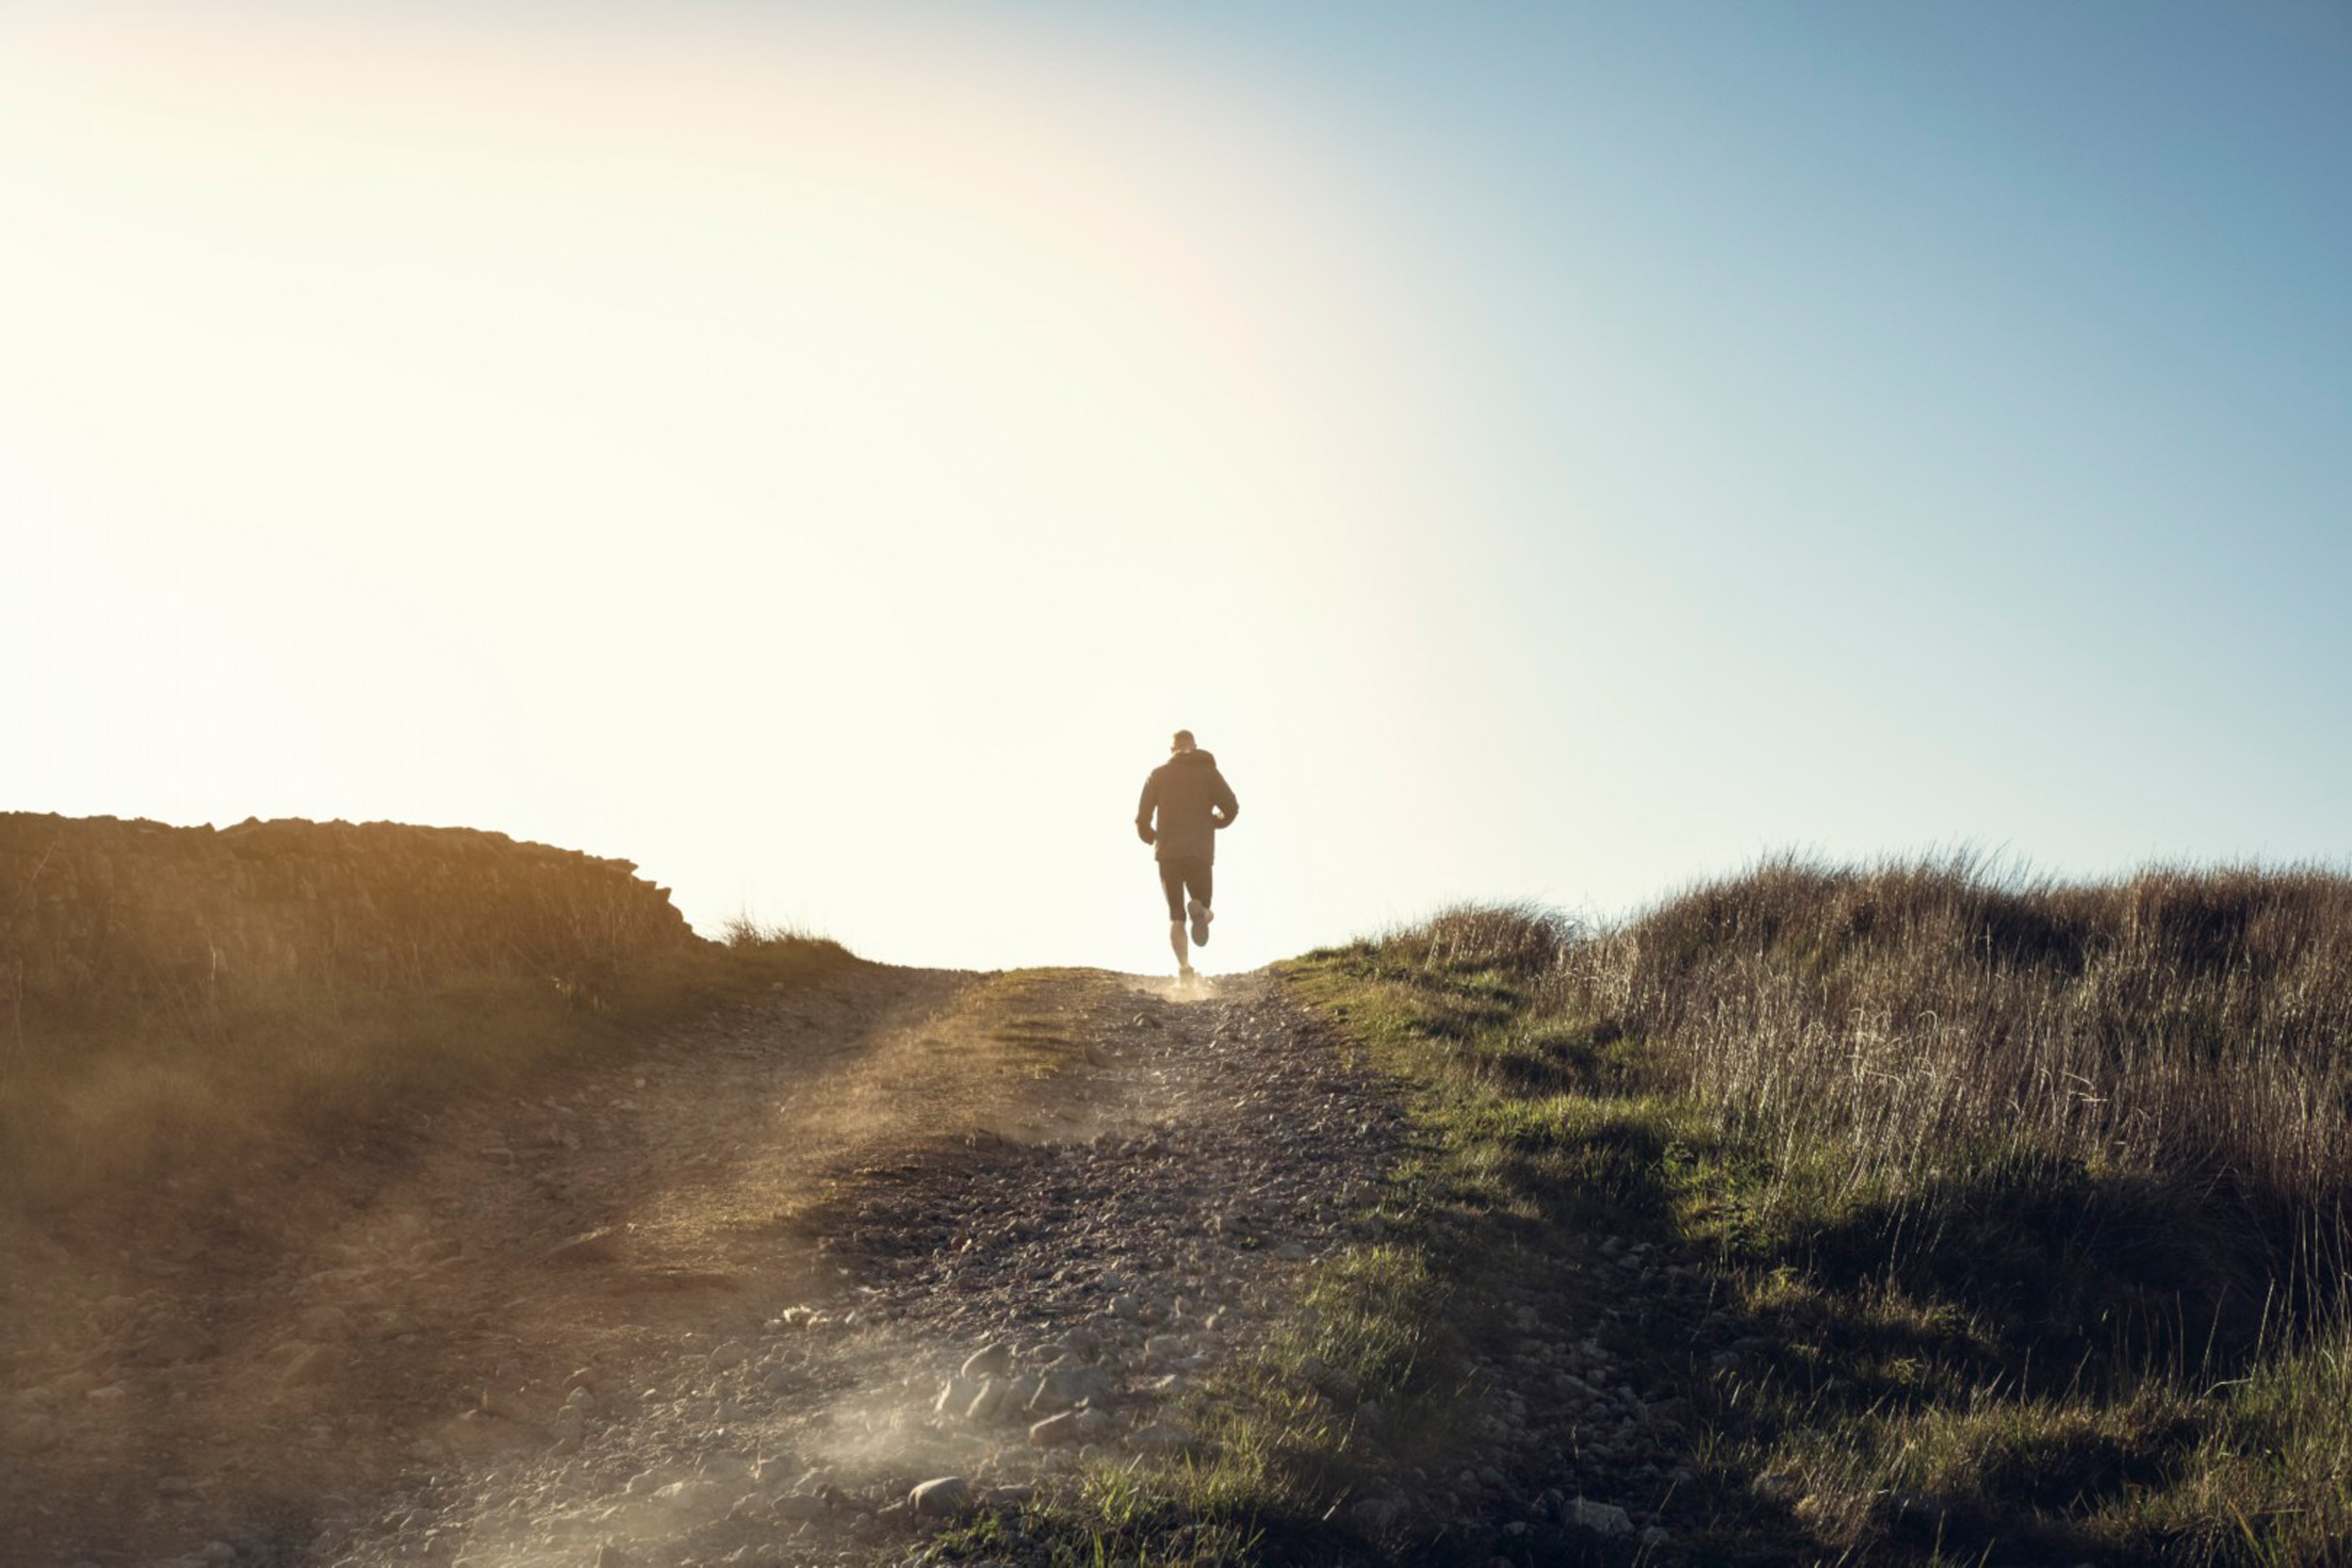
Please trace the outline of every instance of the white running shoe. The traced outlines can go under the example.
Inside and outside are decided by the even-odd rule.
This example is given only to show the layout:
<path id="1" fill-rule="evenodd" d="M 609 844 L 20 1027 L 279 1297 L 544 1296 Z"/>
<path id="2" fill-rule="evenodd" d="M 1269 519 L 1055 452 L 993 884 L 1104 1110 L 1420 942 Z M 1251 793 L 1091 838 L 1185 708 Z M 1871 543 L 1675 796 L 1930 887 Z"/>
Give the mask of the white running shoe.
<path id="1" fill-rule="evenodd" d="M 1196 899 L 1188 901 L 1188 910 L 1191 919 L 1191 940 L 1195 946 L 1205 946 L 1210 939 L 1210 925 L 1214 914 L 1208 905 Z"/>

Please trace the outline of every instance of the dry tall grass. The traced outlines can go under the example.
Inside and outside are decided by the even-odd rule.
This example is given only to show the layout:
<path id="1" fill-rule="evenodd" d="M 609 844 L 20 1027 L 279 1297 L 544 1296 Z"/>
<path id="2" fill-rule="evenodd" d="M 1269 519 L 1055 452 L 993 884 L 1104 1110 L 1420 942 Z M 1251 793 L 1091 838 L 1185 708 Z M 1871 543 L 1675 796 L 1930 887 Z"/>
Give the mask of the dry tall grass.
<path id="1" fill-rule="evenodd" d="M 1965 856 L 1836 868 L 1784 857 L 1673 897 L 1630 921 L 1589 933 L 1532 908 L 1453 909 L 1378 949 L 1424 975 L 1508 974 L 1523 1057 L 1546 1062 L 1609 1057 L 1626 1088 L 1668 1097 L 1702 1119 L 1724 1157 L 1740 1162 L 1741 1220 L 1777 1248 L 1856 1280 L 1865 1272 L 1967 1295 L 2055 1323 L 2136 1321 L 2119 1334 L 2143 1354 L 2243 1353 L 2287 1318 L 2352 1310 L 2352 877 L 2322 868 L 2154 868 L 2116 881 L 2074 884 L 2000 875 Z"/>
<path id="2" fill-rule="evenodd" d="M 772 986 L 797 984 L 846 959 L 835 944 L 738 919 L 717 943 L 695 937 L 667 899 L 629 865 L 476 831 L 377 824 L 253 823 L 226 831 L 0 813 L 0 1219 L 196 1168 L 226 1169 L 254 1144 L 349 1128 L 527 1072 L 564 1055 L 629 1039 Z"/>
<path id="3" fill-rule="evenodd" d="M 1731 1131 L 1767 1143 L 1839 1150 L 1842 1184 L 1897 1198 L 1988 1162 L 2143 1176 L 2169 1186 L 2228 1187 L 2252 1207 L 2334 1208 L 2352 1184 L 2352 878 L 2321 868 L 2153 868 L 2116 882 L 2071 885 L 2000 878 L 1966 857 L 1840 869 L 1784 858 L 1685 894 L 1588 942 L 1557 943 L 1540 981 L 1541 1006 L 1643 1041 L 1651 1070 L 1717 1107 Z"/>
<path id="4" fill-rule="evenodd" d="M 2152 868 L 2116 882 L 2070 884 L 1998 876 L 1966 856 L 1857 868 L 1825 867 L 1786 857 L 1683 893 L 1622 924 L 1586 936 L 1549 913 L 1522 907 L 1451 910 L 1391 942 L 1433 966 L 1509 969 L 1533 984 L 1532 1017 L 1577 1022 L 1601 1039 L 1634 1038 L 1654 1087 L 1695 1094 L 1745 1143 L 1837 1149 L 1841 1185 L 1894 1198 L 1988 1163 L 2143 1176 L 2169 1184 L 2225 1188 L 2251 1205 L 2334 1206 L 2352 1186 L 2352 876 L 2317 868 Z"/>
<path id="5" fill-rule="evenodd" d="M 1963 855 L 1849 868 L 1780 857 L 1589 933 L 1534 909 L 1458 909 L 1385 940 L 1323 956 L 1358 1012 L 1397 1011 L 1431 1058 L 1492 1095 L 1490 1167 L 1522 1175 L 1522 1207 L 1598 1200 L 1657 1216 L 1681 1239 L 1718 1249 L 1727 1308 L 1760 1355 L 1702 1393 L 1726 1485 L 1765 1475 L 1824 1554 L 1940 1562 L 2011 1551 L 2202 1563 L 2343 1562 L 2352 1526 L 2343 1369 L 2352 1362 L 2352 876 L 2326 867 L 2154 868 L 2112 881 L 2072 884 L 2000 873 Z"/>

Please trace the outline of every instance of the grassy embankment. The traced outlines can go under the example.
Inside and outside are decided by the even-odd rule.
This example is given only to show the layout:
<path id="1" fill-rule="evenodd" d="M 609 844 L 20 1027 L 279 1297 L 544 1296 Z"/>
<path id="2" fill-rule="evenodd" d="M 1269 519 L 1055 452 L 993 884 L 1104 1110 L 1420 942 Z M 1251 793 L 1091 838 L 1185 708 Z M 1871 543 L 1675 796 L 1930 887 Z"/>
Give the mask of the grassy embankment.
<path id="1" fill-rule="evenodd" d="M 2332 1561 L 2352 1536 L 2352 1327 L 2344 1302 L 2344 1204 L 2352 1167 L 2352 879 L 2322 871 L 2158 870 L 2113 885 L 2000 882 L 1963 862 L 1835 870 L 1784 860 L 1675 898 L 1617 929 L 1581 934 L 1526 910 L 1456 910 L 1416 930 L 1307 956 L 1286 973 L 1413 1097 L 1423 1137 L 1383 1212 L 1388 1235 L 1324 1263 L 1294 1324 L 1200 1401 L 1201 1456 L 1159 1476 L 1104 1472 L 1055 1544 L 1118 1560 L 1278 1560 L 1362 1552 L 1346 1501 L 1418 1465 L 1435 1474 L 1470 1451 L 1478 1353 L 1507 1332 L 1498 1307 L 1533 1288 L 1572 1316 L 1606 1309 L 1571 1256 L 1596 1227 L 1654 1242 L 1703 1266 L 1716 1284 L 1709 1321 L 1663 1321 L 1622 1300 L 1615 1336 L 1653 1384 L 1692 1399 L 1680 1544 L 1722 1561 Z M 1478 1559 L 1507 1542 L 1386 1542 L 1387 1550 Z M 1577 1553 L 1573 1533 L 1537 1552 Z"/>
<path id="2" fill-rule="evenodd" d="M 2343 1307 L 2344 1211 L 2352 1156 L 2352 880 L 2323 872 L 2158 871 L 2105 886 L 2002 885 L 1959 863 L 1838 871 L 1786 861 L 1672 900 L 1632 923 L 1582 939 L 1513 913 L 1456 913 L 1404 935 L 1308 960 L 1300 978 L 1429 1089 L 1445 1160 L 1470 1208 L 1559 1215 L 1589 1204 L 1710 1259 L 1748 1351 L 1734 1371 L 1698 1383 L 1701 1464 L 1735 1531 L 1741 1492 L 1826 1551 L 2158 1554 L 2188 1561 L 2317 1561 L 2352 1539 L 2352 1342 Z"/>
<path id="3" fill-rule="evenodd" d="M 615 1048 L 780 985 L 796 985 L 852 960 L 837 944 L 735 921 L 720 942 L 689 941 L 676 951 L 618 960 L 551 948 L 547 963 L 389 984 L 337 984 L 328 979 L 225 991 L 187 984 L 136 998 L 96 989 L 0 1017 L 0 1217 L 58 1212 L 86 1197 L 172 1175 L 180 1180 L 235 1170 L 237 1160 L 267 1144 L 331 1135 L 431 1108 L 449 1096 L 514 1081 L 560 1058 Z"/>

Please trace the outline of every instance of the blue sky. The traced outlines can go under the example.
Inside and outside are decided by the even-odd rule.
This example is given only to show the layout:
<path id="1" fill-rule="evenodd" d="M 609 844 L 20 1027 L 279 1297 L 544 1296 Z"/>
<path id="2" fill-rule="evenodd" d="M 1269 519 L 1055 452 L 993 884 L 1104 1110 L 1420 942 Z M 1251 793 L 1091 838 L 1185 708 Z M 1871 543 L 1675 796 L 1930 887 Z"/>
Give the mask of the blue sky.
<path id="1" fill-rule="evenodd" d="M 250 814 L 468 823 L 638 860 L 706 928 L 738 908 L 830 930 L 878 958 L 950 963 L 1165 963 L 1148 863 L 1124 825 L 1137 784 L 1180 723 L 1223 755 L 1245 808 L 1221 864 L 1220 963 L 1239 968 L 1466 899 L 1532 897 L 1607 915 L 1784 847 L 1859 858 L 1969 843 L 2063 874 L 2115 875 L 2151 858 L 2341 859 L 2352 632 L 2352 13 L 2318 5 L 770 6 L 441 7 L 100 0 L 0 13 L 0 521 L 14 548 L 0 711 L 17 736 L 0 807 L 229 823 Z"/>
<path id="2" fill-rule="evenodd" d="M 1475 362 L 1496 475 L 1466 483 L 1512 615 L 1492 658 L 1517 673 L 1460 743 L 1530 719 L 1559 738 L 1523 736 L 1519 822 L 1552 792 L 1637 824 L 1667 802 L 1688 814 L 1660 858 L 1685 873 L 1785 840 L 1856 854 L 1966 838 L 2074 870 L 2107 871 L 2147 856 L 2336 855 L 2348 640 L 2338 604 L 2352 558 L 2352 19 L 2316 8 L 1715 6 L 1526 9 L 1359 26 L 1286 9 L 1277 57 L 1328 84 L 1358 145 L 1379 147 Z M 1538 840 L 1551 864 L 1572 863 L 1589 817 Z"/>

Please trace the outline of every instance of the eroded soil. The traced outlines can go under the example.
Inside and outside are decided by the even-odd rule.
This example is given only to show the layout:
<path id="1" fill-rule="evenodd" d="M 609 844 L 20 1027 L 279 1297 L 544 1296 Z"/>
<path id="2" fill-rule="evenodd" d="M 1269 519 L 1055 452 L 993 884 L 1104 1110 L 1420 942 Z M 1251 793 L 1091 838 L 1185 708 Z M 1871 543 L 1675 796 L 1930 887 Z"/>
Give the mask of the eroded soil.
<path id="1" fill-rule="evenodd" d="M 653 1563 L 862 1561 L 913 1545 L 929 1506 L 1055 1485 L 1077 1459 L 1180 1447 L 1173 1404 L 1186 1384 L 1246 1342 L 1297 1271 L 1340 1236 L 1395 1152 L 1397 1114 L 1262 977 L 1237 977 L 1190 994 L 1096 971 L 943 973 L 862 964 L 607 1065 L 574 1068 L 307 1162 L 269 1162 L 219 1192 L 167 1191 L 72 1231 L 7 1237 L 0 1511 L 7 1563 Z M 963 1484 L 907 1501 L 918 1482 L 951 1475 Z"/>

